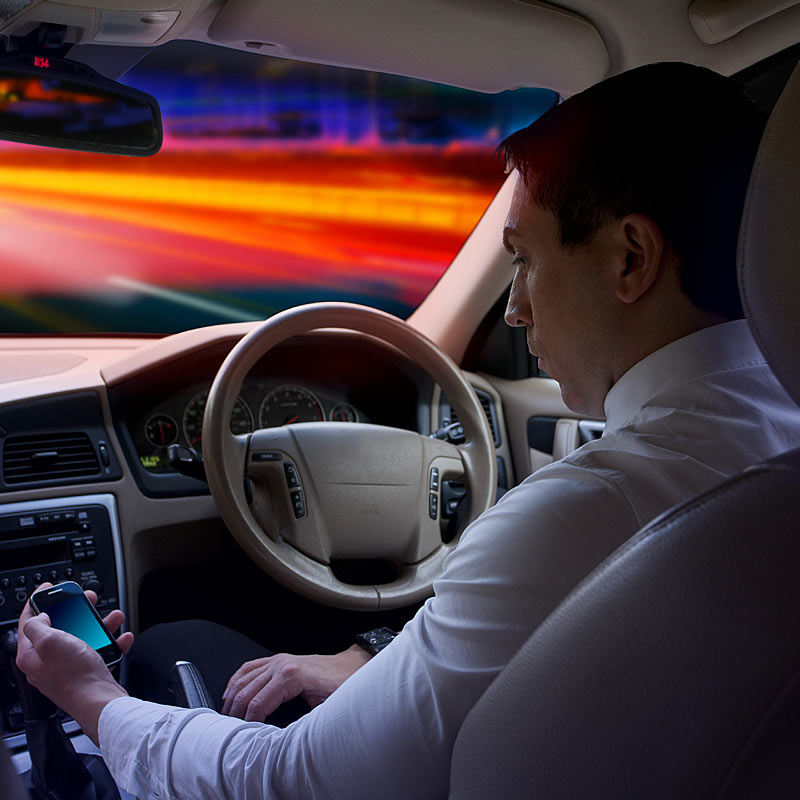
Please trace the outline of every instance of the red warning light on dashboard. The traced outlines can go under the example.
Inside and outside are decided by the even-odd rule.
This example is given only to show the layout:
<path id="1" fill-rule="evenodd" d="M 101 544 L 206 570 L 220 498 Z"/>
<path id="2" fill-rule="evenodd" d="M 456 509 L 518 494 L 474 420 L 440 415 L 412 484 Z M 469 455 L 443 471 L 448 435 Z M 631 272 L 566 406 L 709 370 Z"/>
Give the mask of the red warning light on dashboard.
<path id="1" fill-rule="evenodd" d="M 40 56 L 34 56 L 34 66 L 41 68 L 50 68 L 49 58 L 44 57 Z"/>

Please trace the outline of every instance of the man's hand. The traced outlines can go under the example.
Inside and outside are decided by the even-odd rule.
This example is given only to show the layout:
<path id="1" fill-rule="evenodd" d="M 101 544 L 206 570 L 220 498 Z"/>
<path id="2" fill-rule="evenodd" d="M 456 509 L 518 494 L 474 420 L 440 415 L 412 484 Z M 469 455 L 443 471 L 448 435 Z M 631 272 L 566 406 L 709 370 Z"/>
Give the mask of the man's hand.
<path id="1" fill-rule="evenodd" d="M 369 660 L 371 656 L 356 644 L 339 654 L 325 656 L 315 655 L 301 656 L 282 654 L 247 662 L 238 669 L 230 679 L 224 693 L 222 713 L 250 721 L 262 721 L 283 703 L 300 695 L 314 708 L 330 696 L 341 684 Z"/>
<path id="2" fill-rule="evenodd" d="M 17 665 L 26 675 L 30 683 L 75 719 L 89 738 L 97 744 L 97 727 L 100 714 L 107 703 L 119 696 L 127 696 L 125 690 L 114 680 L 99 654 L 82 641 L 68 633 L 51 627 L 49 617 L 45 614 L 35 615 L 28 602 L 19 618 L 18 633 Z M 124 620 L 123 612 L 115 609 L 103 620 L 112 633 L 118 630 Z M 124 633 L 116 641 L 125 654 L 133 645 L 133 633 Z M 86 595 L 94 605 L 98 597 L 89 590 Z M 51 585 L 46 583 L 37 588 L 46 588 Z"/>

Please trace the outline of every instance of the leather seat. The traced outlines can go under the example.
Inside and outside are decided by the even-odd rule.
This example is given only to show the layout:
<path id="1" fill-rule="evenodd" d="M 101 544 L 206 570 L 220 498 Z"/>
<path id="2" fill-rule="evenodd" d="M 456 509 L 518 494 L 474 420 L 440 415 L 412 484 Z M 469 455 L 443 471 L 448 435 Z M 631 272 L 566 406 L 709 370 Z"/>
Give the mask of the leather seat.
<path id="1" fill-rule="evenodd" d="M 473 798 L 780 798 L 800 795 L 800 450 L 749 469 L 652 522 L 588 577 L 529 639 L 464 720 L 452 757 L 450 797 L 454 800 Z M 800 403 L 800 67 L 790 79 L 768 123 L 750 181 L 739 240 L 739 279 L 747 316 L 760 347 L 787 391 Z"/>

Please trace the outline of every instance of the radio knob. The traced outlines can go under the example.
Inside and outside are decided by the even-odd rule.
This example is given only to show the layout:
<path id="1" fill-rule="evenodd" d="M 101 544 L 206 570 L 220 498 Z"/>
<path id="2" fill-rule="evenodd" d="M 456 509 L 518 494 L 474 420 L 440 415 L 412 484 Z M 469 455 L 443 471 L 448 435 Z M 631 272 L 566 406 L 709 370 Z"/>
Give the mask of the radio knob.
<path id="1" fill-rule="evenodd" d="M 37 572 L 33 574 L 32 579 L 35 586 L 37 586 L 42 583 L 44 579 L 42 574 L 41 572 Z"/>
<path id="2" fill-rule="evenodd" d="M 102 593 L 103 585 L 99 580 L 91 579 L 86 581 L 83 585 L 84 590 L 91 590 L 95 592 L 99 598 Z"/>
<path id="3" fill-rule="evenodd" d="M 51 581 L 56 582 L 58 579 L 59 575 L 57 570 L 53 569 L 49 571 L 48 576 Z"/>

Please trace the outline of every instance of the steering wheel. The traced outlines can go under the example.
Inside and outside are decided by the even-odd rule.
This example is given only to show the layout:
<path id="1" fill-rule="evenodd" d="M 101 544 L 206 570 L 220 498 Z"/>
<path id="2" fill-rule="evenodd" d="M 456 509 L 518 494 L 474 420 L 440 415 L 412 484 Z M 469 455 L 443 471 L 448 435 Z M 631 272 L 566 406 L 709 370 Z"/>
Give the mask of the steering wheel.
<path id="1" fill-rule="evenodd" d="M 453 361 L 420 333 L 395 316 L 364 306 L 346 303 L 317 303 L 296 307 L 274 315 L 242 339 L 223 362 L 209 392 L 202 429 L 208 483 L 223 521 L 250 558 L 278 583 L 316 602 L 347 609 L 374 610 L 410 605 L 430 595 L 445 558 L 458 541 L 442 542 L 440 485 L 447 479 L 465 483 L 468 500 L 467 524 L 493 504 L 496 492 L 497 472 L 492 433 L 476 395 Z M 457 412 L 465 434 L 465 444 L 459 446 L 410 431 L 371 424 L 332 422 L 291 424 L 237 436 L 230 432 L 230 415 L 246 374 L 269 350 L 285 340 L 320 328 L 353 329 L 390 343 L 423 368 L 437 382 Z M 334 575 L 331 559 L 383 559 L 394 563 L 399 571 L 395 581 L 368 586 L 345 583 Z M 246 497 L 245 476 L 251 485 L 251 501 Z"/>

